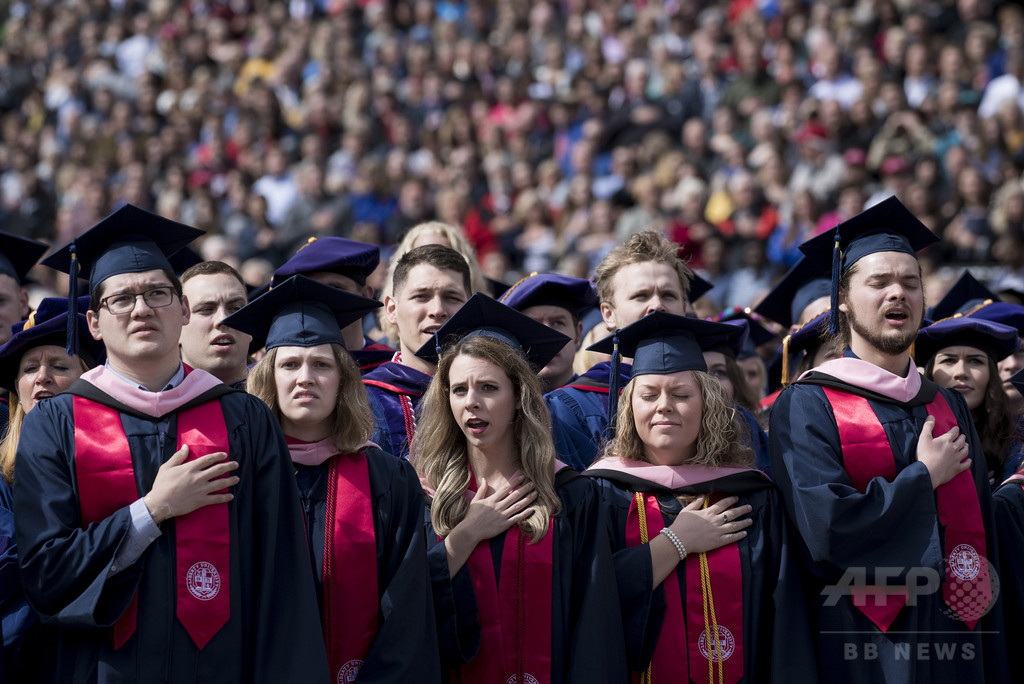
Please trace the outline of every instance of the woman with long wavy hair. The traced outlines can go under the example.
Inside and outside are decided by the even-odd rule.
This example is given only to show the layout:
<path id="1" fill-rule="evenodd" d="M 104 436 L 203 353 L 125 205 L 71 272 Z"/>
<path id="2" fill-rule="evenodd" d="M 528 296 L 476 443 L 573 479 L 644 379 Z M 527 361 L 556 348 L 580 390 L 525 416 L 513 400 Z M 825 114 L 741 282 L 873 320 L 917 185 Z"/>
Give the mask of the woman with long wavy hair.
<path id="1" fill-rule="evenodd" d="M 1014 428 L 1014 424 L 997 365 L 1000 361 L 1016 351 L 1019 345 L 1018 331 L 1012 327 L 979 318 L 961 316 L 940 320 L 920 330 L 915 345 L 915 359 L 924 368 L 924 376 L 943 387 L 957 390 L 963 397 L 975 423 L 981 442 L 989 473 L 990 484 L 995 488 L 1011 473 L 1004 472 L 1011 458 L 1010 451 Z"/>
<path id="2" fill-rule="evenodd" d="M 735 326 L 655 312 L 596 344 L 597 350 L 634 357 L 630 379 L 619 401 L 615 435 L 606 446 L 604 455 L 585 472 L 598 482 L 602 502 L 609 515 L 608 529 L 616 567 L 629 664 L 635 681 L 663 682 L 816 681 L 816 672 L 802 591 L 790 560 L 790 541 L 779 499 L 770 480 L 753 466 L 754 456 L 742 435 L 744 427 L 720 383 L 708 372 L 702 351 L 734 334 Z"/>
<path id="3" fill-rule="evenodd" d="M 343 345 L 340 329 L 378 307 L 379 303 L 297 275 L 282 283 L 225 319 L 222 324 L 254 335 L 252 345 L 268 351 L 249 374 L 247 390 L 267 404 L 279 419 L 294 465 L 307 537 L 310 562 L 314 568 L 331 681 L 438 682 L 437 649 L 423 540 L 422 496 L 415 470 L 406 462 L 387 454 L 371 443 L 372 417 L 358 367 Z"/>
<path id="4" fill-rule="evenodd" d="M 439 355 L 438 368 L 421 407 L 414 457 L 430 499 L 427 539 L 444 668 L 451 677 L 464 681 L 569 682 L 622 681 L 626 676 L 614 575 L 601 512 L 591 483 L 556 461 L 549 420 L 536 373 L 568 342 L 568 337 L 478 293 L 437 332 L 438 345 L 428 344 L 417 353 L 431 360 Z"/>

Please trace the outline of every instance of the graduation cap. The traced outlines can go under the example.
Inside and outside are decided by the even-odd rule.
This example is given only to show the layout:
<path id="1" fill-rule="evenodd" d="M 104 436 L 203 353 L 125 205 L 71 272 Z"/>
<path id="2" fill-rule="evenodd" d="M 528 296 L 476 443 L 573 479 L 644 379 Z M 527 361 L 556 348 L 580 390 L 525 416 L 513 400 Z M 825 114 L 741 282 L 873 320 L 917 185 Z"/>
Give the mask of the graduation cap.
<path id="1" fill-rule="evenodd" d="M 1018 350 L 1020 339 L 1016 328 L 983 319 L 959 316 L 939 321 L 919 331 L 915 343 L 915 359 L 919 365 L 924 365 L 942 349 L 954 346 L 968 346 L 981 350 L 996 363 Z"/>
<path id="2" fill-rule="evenodd" d="M 656 311 L 589 346 L 588 350 L 612 355 L 611 384 L 609 391 L 609 430 L 614 433 L 617 412 L 618 394 L 619 360 L 621 356 L 632 357 L 631 378 L 649 374 L 668 374 L 690 370 L 707 371 L 703 353 L 741 335 L 745 332 L 731 323 L 720 323 Z"/>
<path id="3" fill-rule="evenodd" d="M 30 317 L 12 327 L 14 334 L 0 349 L 0 388 L 16 393 L 17 377 L 21 359 L 24 353 L 35 347 L 50 345 L 67 348 L 67 333 L 68 303 L 65 298 L 48 298 L 43 300 Z M 85 314 L 78 313 L 79 321 L 76 329 L 79 339 L 76 348 L 89 366 L 103 361 L 104 349 L 102 341 L 94 340 L 88 331 Z"/>
<path id="4" fill-rule="evenodd" d="M 500 302 L 518 311 L 537 305 L 547 305 L 558 306 L 567 310 L 577 319 L 583 310 L 598 304 L 598 298 L 592 283 L 588 280 L 549 273 L 539 274 L 535 272 L 519 281 L 508 289 L 499 299 Z"/>
<path id="5" fill-rule="evenodd" d="M 829 333 L 838 333 L 838 294 L 839 282 L 844 274 L 860 259 L 871 254 L 883 252 L 901 252 L 917 257 L 915 253 L 940 240 L 893 195 L 840 224 L 831 232 L 827 232 L 810 239 L 799 246 L 805 256 L 817 263 L 828 263 L 831 258 L 831 314 L 829 324 Z"/>
<path id="6" fill-rule="evenodd" d="M 969 270 L 965 270 L 958 280 L 954 283 L 946 294 L 929 310 L 928 317 L 934 320 L 947 319 L 957 313 L 965 315 L 972 309 L 982 304 L 998 300 L 997 296 L 974 277 Z"/>
<path id="7" fill-rule="evenodd" d="M 694 272 L 690 280 L 690 285 L 688 294 L 688 298 L 691 303 L 699 299 L 714 288 L 714 284 Z"/>
<path id="8" fill-rule="evenodd" d="M 44 259 L 43 264 L 69 275 L 68 320 L 68 354 L 78 353 L 74 346 L 77 341 L 78 277 L 87 276 L 91 293 L 104 281 L 114 275 L 160 270 L 173 271 L 169 258 L 205 232 L 168 219 L 130 204 L 126 204 Z"/>
<path id="9" fill-rule="evenodd" d="M 993 302 L 976 308 L 966 315 L 967 317 L 987 320 L 1015 328 L 1020 336 L 1024 336 L 1024 306 L 1005 302 Z"/>
<path id="10" fill-rule="evenodd" d="M 1020 394 L 1024 395 L 1024 370 L 1019 371 L 1009 378 L 1009 382 L 1011 382 Z"/>
<path id="11" fill-rule="evenodd" d="M 786 335 L 783 339 L 777 352 L 776 358 L 781 365 L 781 374 L 780 381 L 782 386 L 786 386 L 789 382 L 789 370 L 792 358 L 801 353 L 812 354 L 827 340 L 829 312 L 825 311 L 816 316 L 799 329 Z"/>
<path id="12" fill-rule="evenodd" d="M 469 335 L 478 334 L 500 339 L 521 352 L 531 365 L 538 371 L 545 366 L 571 341 L 569 337 L 549 327 L 482 293 L 474 293 L 442 327 L 435 332 L 434 338 L 415 352 L 417 356 L 433 364 L 437 363 L 444 349 Z"/>
<path id="13" fill-rule="evenodd" d="M 48 244 L 27 239 L 5 232 L 0 231 L 0 274 L 5 274 L 11 276 L 20 284 L 24 284 L 28 273 L 49 248 Z"/>
<path id="14" fill-rule="evenodd" d="M 720 322 L 746 321 L 747 335 L 743 345 L 736 355 L 736 359 L 746 359 L 757 355 L 757 347 L 772 341 L 776 338 L 776 334 L 761 323 L 761 318 L 749 308 L 735 307 L 718 315 L 714 320 Z"/>
<path id="15" fill-rule="evenodd" d="M 189 268 L 205 261 L 202 257 L 188 246 L 186 246 L 168 258 L 174 273 L 180 278 Z"/>
<path id="16" fill-rule="evenodd" d="M 328 286 L 301 275 L 296 275 L 278 285 L 221 321 L 220 324 L 252 335 L 251 350 L 264 347 L 268 350 L 283 346 L 311 347 L 323 344 L 344 344 L 341 329 L 381 306 L 380 302 Z"/>
<path id="17" fill-rule="evenodd" d="M 806 257 L 802 258 L 778 281 L 772 289 L 753 309 L 757 313 L 780 324 L 786 328 L 790 328 L 798 322 L 803 311 L 817 299 L 829 297 L 831 292 L 831 284 L 829 272 L 826 267 L 816 263 Z"/>
<path id="18" fill-rule="evenodd" d="M 295 275 L 324 271 L 338 273 L 354 280 L 361 286 L 365 284 L 367 278 L 376 268 L 380 261 L 380 250 L 378 246 L 339 237 L 326 237 L 324 238 L 312 238 L 275 272 L 271 281 L 272 288 Z"/>
<path id="19" fill-rule="evenodd" d="M 491 296 L 496 299 L 500 299 L 508 290 L 510 287 L 507 283 L 485 276 L 484 279 L 490 291 Z"/>

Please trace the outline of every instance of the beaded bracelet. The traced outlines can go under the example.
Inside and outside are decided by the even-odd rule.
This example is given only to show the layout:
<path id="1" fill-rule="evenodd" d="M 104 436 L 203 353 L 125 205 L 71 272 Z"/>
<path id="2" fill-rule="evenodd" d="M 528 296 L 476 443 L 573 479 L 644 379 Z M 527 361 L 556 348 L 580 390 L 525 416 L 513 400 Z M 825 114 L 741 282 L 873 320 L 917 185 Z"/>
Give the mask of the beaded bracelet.
<path id="1" fill-rule="evenodd" d="M 685 546 L 676 534 L 668 527 L 663 527 L 659 534 L 664 534 L 672 543 L 676 549 L 681 562 L 688 555 Z"/>

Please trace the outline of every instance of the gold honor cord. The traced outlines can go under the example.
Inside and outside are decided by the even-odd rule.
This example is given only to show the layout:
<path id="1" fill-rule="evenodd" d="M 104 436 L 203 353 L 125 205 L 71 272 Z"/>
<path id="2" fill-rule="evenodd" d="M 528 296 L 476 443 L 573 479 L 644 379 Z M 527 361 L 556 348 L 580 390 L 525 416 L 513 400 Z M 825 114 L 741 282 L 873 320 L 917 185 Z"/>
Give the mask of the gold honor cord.
<path id="1" fill-rule="evenodd" d="M 724 668 L 721 643 L 719 637 L 718 625 L 716 616 L 710 579 L 710 575 L 706 552 L 699 553 L 700 573 L 702 588 L 702 599 L 704 623 L 707 641 L 706 645 L 708 652 L 708 681 L 712 683 L 716 681 L 714 677 L 714 660 L 718 661 L 718 680 L 724 684 Z M 710 497 L 706 495 L 703 506 L 705 510 L 708 506 Z M 714 646 L 711 645 L 712 639 Z"/>
<path id="2" fill-rule="evenodd" d="M 640 539 L 642 544 L 647 544 L 649 540 L 646 511 L 646 504 L 643 493 L 637 491 L 635 498 L 637 508 L 640 533 Z M 641 675 L 640 680 L 641 684 L 652 684 L 651 673 L 653 664 L 649 664 L 645 671 Z"/>

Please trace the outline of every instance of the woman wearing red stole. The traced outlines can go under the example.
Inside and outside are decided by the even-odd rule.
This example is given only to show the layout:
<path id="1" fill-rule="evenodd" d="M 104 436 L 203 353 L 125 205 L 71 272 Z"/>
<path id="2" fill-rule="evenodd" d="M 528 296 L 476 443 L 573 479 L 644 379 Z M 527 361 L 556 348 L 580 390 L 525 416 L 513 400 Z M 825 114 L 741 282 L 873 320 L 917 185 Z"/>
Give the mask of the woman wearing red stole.
<path id="1" fill-rule="evenodd" d="M 616 434 L 586 474 L 596 479 L 609 517 L 609 534 L 614 555 L 630 665 L 635 682 L 669 682 L 724 683 L 774 681 L 815 682 L 816 670 L 800 584 L 791 561 L 785 518 L 772 483 L 753 466 L 753 455 L 741 437 L 743 427 L 719 383 L 707 373 L 702 350 L 729 336 L 733 326 L 655 312 L 591 347 L 605 353 L 613 351 L 633 359 L 631 376 L 619 403 Z"/>
<path id="2" fill-rule="evenodd" d="M 436 334 L 436 342 L 416 352 L 426 358 L 439 358 L 437 371 L 422 405 L 414 457 L 431 499 L 427 537 L 443 664 L 451 681 L 546 684 L 569 682 L 620 682 L 627 678 L 614 573 L 601 510 L 592 483 L 556 461 L 549 420 L 536 374 L 570 339 L 483 295 L 477 293 Z"/>
<path id="3" fill-rule="evenodd" d="M 265 345 L 268 354 L 250 371 L 247 389 L 268 404 L 279 418 L 295 466 L 311 561 L 314 568 L 332 682 L 438 682 L 437 646 L 423 538 L 422 497 L 416 473 L 408 463 L 387 454 L 367 441 L 372 431 L 372 418 L 358 368 L 343 346 L 340 330 L 381 304 L 322 284 L 296 275 L 225 319 L 222 324 L 253 334 L 253 345 Z"/>

